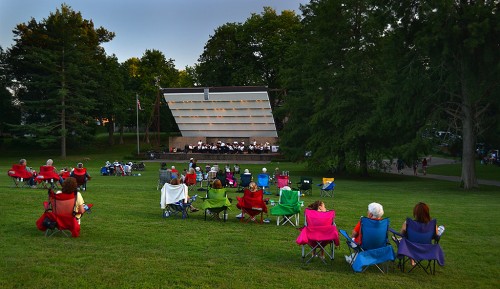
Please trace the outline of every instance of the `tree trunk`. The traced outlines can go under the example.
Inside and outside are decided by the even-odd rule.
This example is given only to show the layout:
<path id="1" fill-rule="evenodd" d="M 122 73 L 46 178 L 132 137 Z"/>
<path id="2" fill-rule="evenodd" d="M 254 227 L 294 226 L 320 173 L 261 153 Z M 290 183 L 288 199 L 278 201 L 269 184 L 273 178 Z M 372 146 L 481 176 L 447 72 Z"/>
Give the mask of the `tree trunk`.
<path id="1" fill-rule="evenodd" d="M 359 148 L 358 146 L 359 152 L 360 168 L 361 172 L 361 176 L 366 177 L 368 176 L 367 154 L 366 148 L 366 144 L 364 140 L 361 140 L 359 143 Z"/>
<path id="2" fill-rule="evenodd" d="M 65 77 L 65 51 L 63 47 L 62 52 L 62 63 L 61 68 L 62 66 L 61 73 L 61 87 L 60 91 L 61 99 L 61 156 L 62 158 L 66 158 L 66 129 L 65 112 L 66 114 L 65 105 L 66 90 Z"/>
<path id="3" fill-rule="evenodd" d="M 124 126 L 122 123 L 120 126 L 119 142 L 119 144 L 124 144 L 123 133 L 124 135 Z"/>
<path id="4" fill-rule="evenodd" d="M 114 120 L 110 119 L 107 125 L 108 125 L 108 144 L 112 146 L 114 145 Z"/>
<path id="5" fill-rule="evenodd" d="M 475 135 L 474 131 L 472 111 L 471 107 L 470 100 L 466 92 L 462 91 L 463 95 L 462 112 L 463 113 L 462 120 L 462 164 L 461 183 L 464 189 L 469 190 L 474 188 L 478 188 L 478 183 L 475 168 Z"/>

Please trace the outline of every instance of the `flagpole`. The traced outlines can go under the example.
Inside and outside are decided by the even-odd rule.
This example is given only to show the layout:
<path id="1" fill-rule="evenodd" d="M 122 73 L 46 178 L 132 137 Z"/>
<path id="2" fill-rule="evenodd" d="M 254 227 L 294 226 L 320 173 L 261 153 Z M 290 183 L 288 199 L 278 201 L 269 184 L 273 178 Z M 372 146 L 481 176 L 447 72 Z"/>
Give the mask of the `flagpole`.
<path id="1" fill-rule="evenodd" d="M 139 141 L 139 104 L 138 95 L 136 92 L 136 128 L 137 134 L 137 154 L 139 157 L 140 152 Z"/>

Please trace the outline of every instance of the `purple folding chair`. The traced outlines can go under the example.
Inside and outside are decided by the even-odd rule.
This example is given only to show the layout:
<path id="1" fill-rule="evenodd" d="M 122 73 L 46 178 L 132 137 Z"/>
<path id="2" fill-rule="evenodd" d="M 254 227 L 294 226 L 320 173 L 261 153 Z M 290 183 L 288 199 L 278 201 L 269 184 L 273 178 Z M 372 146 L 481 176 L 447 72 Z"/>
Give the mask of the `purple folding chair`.
<path id="1" fill-rule="evenodd" d="M 406 218 L 406 233 L 405 237 L 392 229 L 390 230 L 393 234 L 393 240 L 396 244 L 398 248 L 397 255 L 399 262 L 398 266 L 402 272 L 405 272 L 405 264 L 409 262 L 411 267 L 408 271 L 408 273 L 412 271 L 416 268 L 421 268 L 428 274 L 435 274 L 436 261 L 440 266 L 444 266 L 444 254 L 439 243 L 440 236 L 436 236 L 436 219 L 431 220 L 430 222 L 426 224 L 415 221 L 410 218 Z"/>

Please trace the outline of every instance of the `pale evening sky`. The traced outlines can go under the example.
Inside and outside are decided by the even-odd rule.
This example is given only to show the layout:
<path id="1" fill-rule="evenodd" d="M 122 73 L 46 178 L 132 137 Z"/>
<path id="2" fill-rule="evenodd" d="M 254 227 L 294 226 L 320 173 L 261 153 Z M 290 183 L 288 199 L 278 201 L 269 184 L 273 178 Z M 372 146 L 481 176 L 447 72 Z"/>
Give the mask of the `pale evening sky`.
<path id="1" fill-rule="evenodd" d="M 183 69 L 187 66 L 193 66 L 203 51 L 204 46 L 217 27 L 221 26 L 226 23 L 242 23 L 250 17 L 252 13 L 261 14 L 264 6 L 268 6 L 276 10 L 279 15 L 284 10 L 294 10 L 297 15 L 302 15 L 299 8 L 300 4 L 308 4 L 308 0 L 140 0 L 121 0 L 115 1 L 103 0 L 0 0 L 0 46 L 5 50 L 13 44 L 13 30 L 17 24 L 27 22 L 33 17 L 39 22 L 46 18 L 64 3 L 70 6 L 76 11 L 80 11 L 84 19 L 91 19 L 96 27 L 102 26 L 109 31 L 115 32 L 116 36 L 112 41 L 103 45 L 108 55 L 116 54 L 120 63 L 132 57 L 141 57 L 147 49 L 155 49 L 161 51 L 167 59 L 172 58 L 177 69 Z"/>

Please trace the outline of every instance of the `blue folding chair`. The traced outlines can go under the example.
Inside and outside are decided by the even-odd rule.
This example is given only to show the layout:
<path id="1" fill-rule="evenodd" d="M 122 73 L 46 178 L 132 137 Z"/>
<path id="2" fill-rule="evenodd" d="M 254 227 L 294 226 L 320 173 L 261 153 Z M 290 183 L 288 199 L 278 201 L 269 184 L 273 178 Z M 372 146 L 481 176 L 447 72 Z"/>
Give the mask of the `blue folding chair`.
<path id="1" fill-rule="evenodd" d="M 320 187 L 320 196 L 323 197 L 333 197 L 333 193 L 335 188 L 334 178 L 323 178 L 323 182 L 320 184 L 317 185 Z"/>
<path id="2" fill-rule="evenodd" d="M 390 221 L 389 218 L 379 220 L 362 217 L 361 220 L 361 244 L 355 243 L 345 230 L 340 230 L 340 232 L 346 239 L 350 254 L 346 259 L 349 264 L 352 268 L 354 272 L 363 272 L 372 265 L 378 268 L 380 272 L 384 273 L 388 271 L 388 261 L 395 261 L 395 254 L 393 249 L 388 240 L 388 233 Z M 386 265 L 382 269 L 382 264 Z"/>
<path id="3" fill-rule="evenodd" d="M 272 193 L 270 192 L 269 191 L 269 182 L 270 178 L 268 174 L 262 173 L 258 175 L 257 182 L 257 186 L 261 188 L 264 192 L 264 194 L 268 195 Z"/>
<path id="4" fill-rule="evenodd" d="M 444 266 L 444 254 L 439 244 L 440 236 L 436 236 L 436 219 L 431 220 L 429 223 L 421 223 L 407 217 L 406 222 L 406 234 L 402 235 L 392 229 L 389 230 L 393 233 L 393 240 L 396 244 L 398 248 L 397 256 L 399 260 L 398 266 L 402 272 L 405 272 L 405 264 L 410 262 L 412 259 L 413 263 L 407 273 L 411 272 L 416 268 L 421 268 L 428 274 L 435 274 L 436 261 L 440 266 Z"/>

